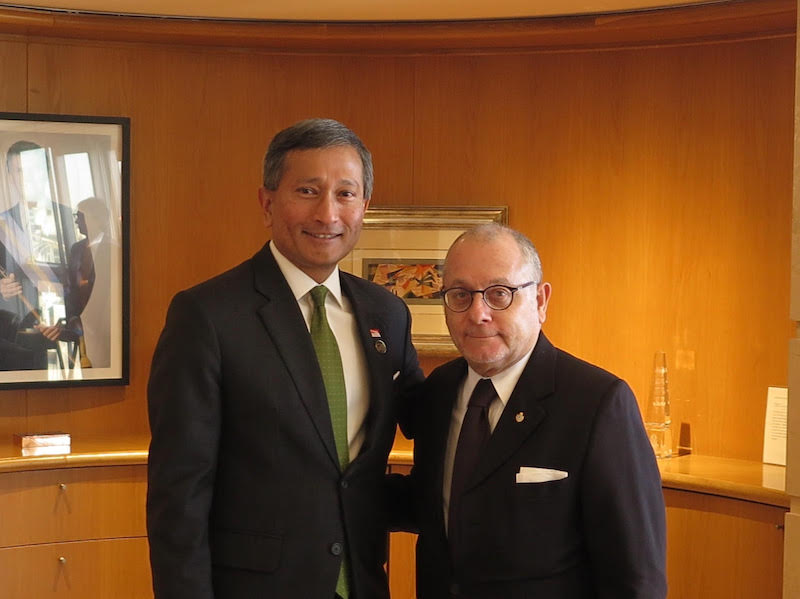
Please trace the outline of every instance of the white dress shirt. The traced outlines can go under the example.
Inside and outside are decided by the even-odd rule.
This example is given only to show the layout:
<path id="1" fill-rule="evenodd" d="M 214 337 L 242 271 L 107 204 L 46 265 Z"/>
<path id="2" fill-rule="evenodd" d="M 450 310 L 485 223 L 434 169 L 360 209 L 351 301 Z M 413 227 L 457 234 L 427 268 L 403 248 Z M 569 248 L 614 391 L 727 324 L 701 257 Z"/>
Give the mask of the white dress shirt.
<path id="1" fill-rule="evenodd" d="M 458 440 L 467 409 L 470 397 L 476 385 L 483 377 L 476 372 L 469 366 L 467 375 L 461 384 L 451 415 L 449 432 L 444 464 L 443 481 L 443 502 L 445 527 L 447 527 L 449 512 L 449 504 L 453 470 Z M 518 361 L 501 372 L 491 377 L 492 382 L 499 399 L 492 402 L 489 407 L 488 416 L 490 431 L 493 432 L 518 381 L 533 351 L 532 349 Z"/>
<path id="2" fill-rule="evenodd" d="M 365 421 L 369 406 L 369 399 L 366 364 L 362 345 L 359 339 L 356 320 L 351 303 L 341 290 L 338 266 L 322 284 L 330 291 L 326 297 L 325 306 L 329 324 L 337 341 L 342 361 L 347 399 L 348 440 L 350 461 L 354 460 L 362 447 L 366 434 Z M 300 308 L 309 331 L 314 304 L 309 292 L 319 284 L 280 253 L 272 241 L 269 247 Z"/>

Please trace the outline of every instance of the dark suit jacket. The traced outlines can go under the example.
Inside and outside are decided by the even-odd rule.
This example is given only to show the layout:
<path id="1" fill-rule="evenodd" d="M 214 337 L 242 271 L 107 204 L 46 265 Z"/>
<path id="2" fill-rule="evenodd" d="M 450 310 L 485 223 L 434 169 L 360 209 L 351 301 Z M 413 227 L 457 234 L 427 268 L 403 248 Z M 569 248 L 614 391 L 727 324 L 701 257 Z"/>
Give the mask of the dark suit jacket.
<path id="1" fill-rule="evenodd" d="M 156 599 L 333 598 L 344 547 L 348 547 L 352 570 L 351 587 L 358 599 L 388 598 L 388 590 L 383 566 L 386 548 L 386 463 L 395 433 L 395 396 L 402 388 L 422 378 L 410 337 L 410 315 L 403 302 L 378 286 L 342 272 L 342 292 L 352 301 L 366 358 L 370 404 L 365 445 L 344 473 L 340 473 L 323 382 L 308 331 L 298 306 L 267 245 L 248 262 L 174 297 L 154 357 L 148 390 L 151 431 L 147 517 Z M 370 330 L 379 331 L 387 351 L 380 354 Z"/>
<path id="2" fill-rule="evenodd" d="M 642 598 L 662 599 L 666 594 L 665 567 L 665 512 L 658 468 L 632 391 L 623 380 L 553 347 L 542 333 L 461 499 L 461 533 L 465 549 L 451 560 L 445 533 L 442 502 L 443 465 L 452 408 L 468 365 L 462 358 L 441 366 L 429 376 L 417 401 L 411 432 L 415 437 L 412 482 L 420 535 L 417 546 L 417 586 L 419 599 L 443 599 L 454 591 L 472 599 L 525 599 Z M 568 472 L 567 479 L 541 483 L 515 483 L 520 467 L 550 468 Z"/>

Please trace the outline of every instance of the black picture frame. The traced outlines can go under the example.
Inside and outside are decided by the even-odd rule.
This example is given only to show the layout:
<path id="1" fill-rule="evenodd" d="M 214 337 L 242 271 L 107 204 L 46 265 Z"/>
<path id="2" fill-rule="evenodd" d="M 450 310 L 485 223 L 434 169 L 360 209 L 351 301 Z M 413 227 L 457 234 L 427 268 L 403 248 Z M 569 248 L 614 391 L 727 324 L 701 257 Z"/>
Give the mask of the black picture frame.
<path id="1" fill-rule="evenodd" d="M 0 389 L 102 385 L 125 385 L 129 383 L 130 292 L 130 118 L 122 116 L 95 116 L 0 112 L 0 337 Z"/>

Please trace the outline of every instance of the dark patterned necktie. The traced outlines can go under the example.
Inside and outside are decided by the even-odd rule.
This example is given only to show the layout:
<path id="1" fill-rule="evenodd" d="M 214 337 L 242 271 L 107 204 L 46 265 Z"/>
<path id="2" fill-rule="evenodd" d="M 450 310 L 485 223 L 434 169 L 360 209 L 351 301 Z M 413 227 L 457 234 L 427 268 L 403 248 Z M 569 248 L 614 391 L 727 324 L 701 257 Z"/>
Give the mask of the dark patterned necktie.
<path id="1" fill-rule="evenodd" d="M 488 408 L 497 395 L 493 385 L 491 379 L 481 379 L 477 384 L 471 395 L 458 439 L 453 468 L 449 506 L 448 527 L 448 536 L 452 554 L 456 554 L 455 550 L 459 541 L 460 501 L 465 486 L 474 470 L 481 452 L 490 435 L 490 429 L 488 417 Z"/>

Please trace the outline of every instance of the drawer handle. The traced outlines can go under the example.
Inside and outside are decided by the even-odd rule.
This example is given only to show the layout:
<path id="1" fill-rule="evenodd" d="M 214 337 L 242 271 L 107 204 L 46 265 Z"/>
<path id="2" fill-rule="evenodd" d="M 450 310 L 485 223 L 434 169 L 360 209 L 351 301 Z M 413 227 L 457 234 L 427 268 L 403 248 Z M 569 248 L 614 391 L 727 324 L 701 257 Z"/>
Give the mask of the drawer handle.
<path id="1" fill-rule="evenodd" d="M 68 486 L 64 483 L 59 483 L 58 488 L 60 489 L 58 490 L 65 491 L 67 487 Z"/>
<path id="2" fill-rule="evenodd" d="M 66 557 L 62 556 L 61 555 L 58 559 L 59 563 L 62 565 L 66 564 L 67 560 Z"/>

